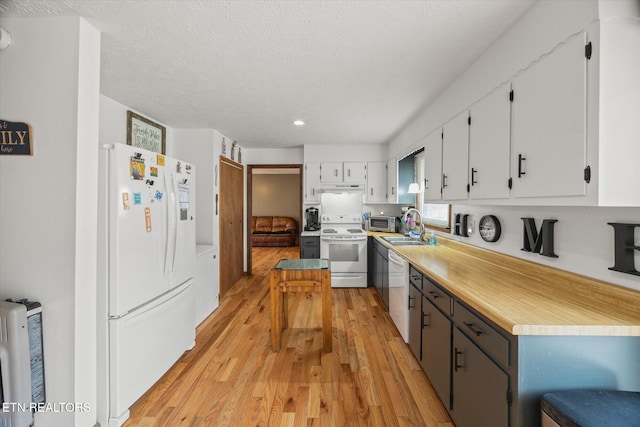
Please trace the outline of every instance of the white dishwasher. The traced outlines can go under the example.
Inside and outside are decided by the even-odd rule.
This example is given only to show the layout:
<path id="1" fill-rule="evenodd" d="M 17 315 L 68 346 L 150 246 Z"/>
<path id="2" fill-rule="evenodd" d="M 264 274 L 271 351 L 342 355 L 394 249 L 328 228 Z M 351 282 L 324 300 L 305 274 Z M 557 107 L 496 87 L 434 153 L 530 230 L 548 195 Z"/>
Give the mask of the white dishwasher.
<path id="1" fill-rule="evenodd" d="M 389 313 L 405 342 L 409 341 L 409 315 L 408 304 L 409 282 L 409 263 L 401 257 L 391 250 L 388 251 L 389 298 Z"/>

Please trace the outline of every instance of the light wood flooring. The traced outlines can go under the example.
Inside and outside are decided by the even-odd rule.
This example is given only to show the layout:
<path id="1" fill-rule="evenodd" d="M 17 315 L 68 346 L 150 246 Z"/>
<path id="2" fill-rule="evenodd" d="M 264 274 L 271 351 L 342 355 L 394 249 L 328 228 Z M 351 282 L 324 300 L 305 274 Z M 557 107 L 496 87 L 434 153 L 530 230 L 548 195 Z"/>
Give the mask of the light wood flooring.
<path id="1" fill-rule="evenodd" d="M 281 258 L 297 258 L 299 248 L 289 248 L 253 248 L 253 276 L 245 276 L 233 286 L 221 301 L 219 308 L 198 327 L 195 347 L 187 353 L 144 395 L 131 407 L 131 415 L 125 426 L 382 426 L 454 426 L 419 365 L 402 339 L 374 289 L 333 289 L 333 353 L 323 353 L 320 311 L 320 294 L 302 291 L 289 298 L 290 328 L 284 331 L 282 352 L 271 352 L 268 272 Z"/>

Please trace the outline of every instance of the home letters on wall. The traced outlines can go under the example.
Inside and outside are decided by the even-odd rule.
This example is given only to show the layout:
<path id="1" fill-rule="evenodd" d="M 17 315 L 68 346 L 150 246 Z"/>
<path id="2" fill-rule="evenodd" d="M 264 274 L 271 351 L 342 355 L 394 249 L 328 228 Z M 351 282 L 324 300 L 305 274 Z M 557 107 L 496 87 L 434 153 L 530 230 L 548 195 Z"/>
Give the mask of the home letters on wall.
<path id="1" fill-rule="evenodd" d="M 640 275 L 640 272 L 635 269 L 634 255 L 636 250 L 640 250 L 640 246 L 635 246 L 635 228 L 640 226 L 640 224 L 614 223 L 607 223 L 614 228 L 614 248 L 615 252 L 614 261 L 614 266 L 609 268 L 611 270 L 636 275 Z"/>
<path id="2" fill-rule="evenodd" d="M 32 147 L 31 128 L 29 124 L 21 122 L 12 122 L 0 119 L 0 155 L 33 155 Z"/>
<path id="3" fill-rule="evenodd" d="M 538 253 L 545 256 L 555 258 L 559 257 L 554 252 L 554 224 L 558 221 L 556 220 L 547 219 L 543 220 L 540 232 L 537 231 L 534 218 L 521 218 L 524 224 L 523 241 L 523 251 Z"/>
<path id="4" fill-rule="evenodd" d="M 456 214 L 455 217 L 454 230 L 453 234 L 458 236 L 469 237 L 468 230 L 468 220 L 469 214 Z"/>

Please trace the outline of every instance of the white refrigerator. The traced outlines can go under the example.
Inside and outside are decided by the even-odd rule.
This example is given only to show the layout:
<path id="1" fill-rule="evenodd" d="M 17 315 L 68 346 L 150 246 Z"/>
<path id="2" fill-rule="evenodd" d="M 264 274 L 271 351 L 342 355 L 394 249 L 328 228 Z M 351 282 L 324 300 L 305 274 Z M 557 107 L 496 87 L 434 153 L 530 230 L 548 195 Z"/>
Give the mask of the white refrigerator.
<path id="1" fill-rule="evenodd" d="M 129 416 L 129 407 L 173 365 L 183 352 L 195 346 L 195 304 L 192 288 L 195 266 L 195 169 L 193 165 L 156 153 L 122 144 L 100 146 L 99 213 L 98 314 L 98 420 L 102 426 L 120 427 Z"/>

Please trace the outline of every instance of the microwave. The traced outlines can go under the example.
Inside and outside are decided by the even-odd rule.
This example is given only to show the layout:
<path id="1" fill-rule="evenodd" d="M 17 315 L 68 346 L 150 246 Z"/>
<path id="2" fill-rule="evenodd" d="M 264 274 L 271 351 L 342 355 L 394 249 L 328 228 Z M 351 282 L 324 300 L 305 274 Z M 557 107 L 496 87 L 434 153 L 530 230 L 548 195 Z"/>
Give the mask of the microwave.
<path id="1" fill-rule="evenodd" d="M 368 220 L 368 228 L 370 231 L 391 232 L 396 232 L 396 218 L 389 216 L 369 216 L 367 222 Z"/>

